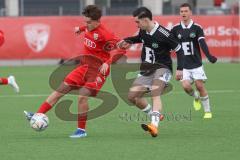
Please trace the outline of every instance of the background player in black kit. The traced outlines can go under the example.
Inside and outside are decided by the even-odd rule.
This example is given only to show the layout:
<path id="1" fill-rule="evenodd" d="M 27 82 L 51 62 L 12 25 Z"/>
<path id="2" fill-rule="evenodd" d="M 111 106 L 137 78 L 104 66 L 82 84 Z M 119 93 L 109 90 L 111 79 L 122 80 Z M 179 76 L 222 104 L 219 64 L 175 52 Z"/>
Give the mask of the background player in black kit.
<path id="1" fill-rule="evenodd" d="M 204 85 L 204 82 L 207 78 L 203 68 L 201 54 L 200 47 L 208 59 L 211 63 L 215 63 L 218 59 L 209 53 L 208 47 L 205 41 L 204 33 L 202 27 L 191 19 L 192 11 L 191 6 L 187 3 L 185 3 L 180 6 L 180 13 L 182 20 L 179 24 L 175 25 L 172 29 L 172 32 L 177 39 L 178 39 L 182 46 L 184 53 L 184 61 L 182 82 L 182 86 L 187 94 L 194 97 L 194 101 L 193 105 L 196 110 L 200 110 L 202 104 L 204 109 L 205 115 L 204 113 L 204 118 L 212 118 L 212 114 L 210 108 L 209 99 L 207 91 Z M 197 90 L 198 90 L 199 94 L 193 89 L 192 85 L 194 82 Z"/>
<path id="2" fill-rule="evenodd" d="M 145 7 L 140 7 L 133 12 L 133 15 L 138 28 L 140 28 L 138 35 L 131 37 L 125 38 L 119 45 L 123 48 L 128 48 L 131 44 L 136 43 L 143 43 L 143 46 L 141 56 L 141 62 L 140 73 L 134 82 L 132 86 L 129 91 L 128 97 L 129 101 L 136 105 L 140 109 L 151 116 L 151 124 L 142 124 L 142 128 L 147 131 L 154 137 L 156 137 L 158 133 L 158 125 L 161 118 L 162 103 L 160 97 L 172 76 L 172 61 L 170 55 L 170 50 L 175 50 L 179 59 L 183 58 L 183 51 L 181 48 L 181 46 L 170 32 L 165 28 L 152 20 L 152 14 L 150 10 Z M 182 74 L 183 61 L 178 59 L 178 63 L 177 69 L 176 76 L 179 80 Z M 147 91 L 151 91 L 152 103 L 152 107 L 143 96 Z"/>

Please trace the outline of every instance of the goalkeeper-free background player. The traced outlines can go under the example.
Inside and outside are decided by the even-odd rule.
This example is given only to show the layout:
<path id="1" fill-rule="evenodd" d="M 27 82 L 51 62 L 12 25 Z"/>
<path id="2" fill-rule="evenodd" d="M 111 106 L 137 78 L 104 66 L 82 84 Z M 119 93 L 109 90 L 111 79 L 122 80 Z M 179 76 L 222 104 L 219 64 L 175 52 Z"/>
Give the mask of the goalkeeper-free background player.
<path id="1" fill-rule="evenodd" d="M 207 78 L 203 67 L 201 54 L 200 47 L 207 58 L 211 63 L 215 63 L 217 60 L 217 58 L 210 54 L 208 47 L 206 43 L 204 33 L 202 27 L 191 19 L 192 13 L 192 7 L 187 3 L 185 3 L 180 6 L 180 10 L 181 22 L 174 26 L 171 31 L 176 38 L 181 43 L 184 53 L 184 57 L 183 76 L 181 82 L 183 88 L 187 94 L 194 97 L 193 105 L 196 110 L 200 110 L 202 104 L 205 113 L 203 118 L 212 118 L 212 115 L 210 107 L 209 97 L 206 89 L 204 83 Z M 192 86 L 193 82 L 195 84 L 197 91 L 194 90 Z"/>
<path id="2" fill-rule="evenodd" d="M 10 85 L 14 90 L 14 91 L 18 93 L 20 91 L 19 88 L 19 87 L 16 81 L 14 76 L 12 75 L 8 76 L 10 77 L 0 77 L 0 85 Z M 3 31 L 0 30 L 0 48 L 4 43 L 4 35 Z"/>
<path id="3" fill-rule="evenodd" d="M 183 52 L 180 45 L 171 33 L 157 22 L 152 20 L 152 13 L 148 8 L 144 7 L 140 7 L 133 12 L 133 16 L 137 25 L 139 29 L 138 35 L 132 37 L 128 37 L 119 43 L 120 46 L 127 48 L 132 44 L 137 43 L 143 43 L 141 55 L 141 60 L 140 73 L 133 83 L 129 91 L 128 98 L 130 102 L 131 102 L 144 112 L 151 116 L 151 124 L 143 124 L 141 125 L 144 130 L 147 131 L 155 138 L 158 134 L 158 128 L 159 122 L 161 118 L 162 106 L 161 95 L 168 84 L 172 76 L 172 60 L 170 55 L 170 51 L 173 50 L 177 53 L 178 62 L 177 66 L 176 77 L 179 78 L 182 76 L 182 71 L 183 61 L 179 59 L 183 58 Z M 146 92 L 151 92 L 152 106 L 148 103 L 147 99 L 143 97 Z"/>
<path id="4" fill-rule="evenodd" d="M 57 90 L 52 92 L 49 97 L 45 100 L 39 108 L 37 113 L 46 113 L 59 101 L 61 97 L 73 90 L 78 90 L 79 94 L 78 101 L 78 112 L 77 129 L 69 138 L 79 138 L 87 136 L 86 130 L 87 113 L 89 108 L 88 103 L 88 96 L 96 96 L 99 91 L 102 87 L 105 82 L 106 78 L 109 74 L 110 68 L 110 64 L 114 61 L 110 53 L 114 49 L 116 49 L 116 44 L 119 39 L 111 32 L 104 27 L 100 20 L 102 14 L 100 9 L 95 5 L 90 5 L 85 8 L 83 12 L 85 24 L 87 25 L 79 27 L 75 27 L 75 33 L 80 34 L 81 32 L 85 32 L 84 37 L 84 52 L 80 56 L 80 62 L 78 66 L 66 76 L 64 80 Z M 24 111 L 27 119 L 30 120 L 33 115 L 34 114 L 30 112 Z M 120 55 L 125 54 L 125 51 L 118 49 Z"/>

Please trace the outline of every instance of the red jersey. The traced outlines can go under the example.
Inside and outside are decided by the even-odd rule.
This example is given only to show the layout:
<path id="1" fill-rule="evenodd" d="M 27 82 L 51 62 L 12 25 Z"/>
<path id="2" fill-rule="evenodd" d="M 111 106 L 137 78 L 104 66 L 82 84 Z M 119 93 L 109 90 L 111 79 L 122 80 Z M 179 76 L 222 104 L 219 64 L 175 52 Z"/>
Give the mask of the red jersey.
<path id="1" fill-rule="evenodd" d="M 115 56 L 111 55 L 110 54 L 113 49 L 117 48 L 116 44 L 119 40 L 118 38 L 114 36 L 114 34 L 109 31 L 101 24 L 98 27 L 90 31 L 88 31 L 86 27 L 80 27 L 80 31 L 85 31 L 84 40 L 84 51 L 83 55 L 80 56 L 80 65 L 67 75 L 64 81 L 69 85 L 78 88 L 83 86 L 89 89 L 92 93 L 92 95 L 96 95 L 98 92 L 102 87 L 106 80 L 106 78 L 109 74 L 110 70 L 110 66 L 104 76 L 103 74 L 99 72 L 99 68 L 103 63 L 107 63 L 110 64 L 116 60 L 118 59 L 119 55 L 123 55 L 127 52 L 125 50 L 117 49 L 117 59 Z M 100 82 L 99 80 L 100 77 Z"/>
<path id="2" fill-rule="evenodd" d="M 91 55 L 95 57 L 100 60 L 101 60 L 102 63 L 111 61 L 110 58 L 111 60 L 110 52 L 114 49 L 116 44 L 119 40 L 113 33 L 109 31 L 101 24 L 98 27 L 90 31 L 88 31 L 86 27 L 80 27 L 81 32 L 82 31 L 85 31 L 84 40 L 84 55 Z"/>

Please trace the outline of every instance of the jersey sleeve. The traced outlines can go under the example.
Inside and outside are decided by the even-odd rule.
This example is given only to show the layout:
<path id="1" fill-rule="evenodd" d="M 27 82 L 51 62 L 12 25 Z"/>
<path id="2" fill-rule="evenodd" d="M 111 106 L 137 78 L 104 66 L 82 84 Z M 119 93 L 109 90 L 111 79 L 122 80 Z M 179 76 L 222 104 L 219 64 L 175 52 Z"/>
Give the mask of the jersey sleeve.
<path id="1" fill-rule="evenodd" d="M 184 57 L 183 51 L 181 47 L 181 46 L 173 35 L 172 33 L 167 30 L 163 28 L 160 28 L 159 31 L 161 35 L 161 36 L 158 37 L 160 38 L 162 37 L 169 47 L 176 52 L 177 56 L 177 68 L 178 70 L 182 70 L 183 68 L 183 55 Z"/>
<path id="2" fill-rule="evenodd" d="M 204 32 L 201 26 L 197 26 L 197 35 L 198 41 L 201 39 L 205 38 Z"/>
<path id="3" fill-rule="evenodd" d="M 173 27 L 170 32 L 173 36 L 173 37 L 177 39 L 176 31 L 175 27 Z"/>
<path id="4" fill-rule="evenodd" d="M 85 32 L 87 28 L 86 26 L 79 26 L 78 25 L 80 32 Z"/>
<path id="5" fill-rule="evenodd" d="M 166 42 L 170 47 L 170 48 L 176 52 L 180 49 L 181 49 L 181 45 L 179 44 L 177 40 L 172 33 L 170 33 L 170 31 L 168 36 L 164 35 L 164 38 Z"/>
<path id="6" fill-rule="evenodd" d="M 138 34 L 136 36 L 132 36 L 130 37 L 124 38 L 125 41 L 132 44 L 138 43 L 142 43 L 142 41 L 140 37 L 140 34 L 141 30 L 139 30 Z"/>
<path id="7" fill-rule="evenodd" d="M 167 39 L 168 42 L 171 47 L 172 51 L 173 49 L 177 55 L 177 70 L 181 70 L 183 69 L 184 57 L 183 58 L 184 54 L 184 53 L 181 46 L 177 41 L 175 37 L 174 38 L 173 34 L 170 34 L 170 35 Z"/>
<path id="8" fill-rule="evenodd" d="M 102 33 L 104 45 L 103 43 L 103 49 L 108 52 L 109 52 L 116 48 L 116 45 L 117 43 L 120 39 L 111 32 L 106 31 L 102 32 Z"/>
<path id="9" fill-rule="evenodd" d="M 103 49 L 104 47 L 104 50 L 109 52 L 111 53 L 110 58 L 105 62 L 110 65 L 111 64 L 115 62 L 119 59 L 125 54 L 126 54 L 126 51 L 122 49 L 119 49 L 116 44 L 120 41 L 120 39 L 112 33 L 108 32 L 105 32 L 104 35 L 104 39 L 105 43 Z"/>

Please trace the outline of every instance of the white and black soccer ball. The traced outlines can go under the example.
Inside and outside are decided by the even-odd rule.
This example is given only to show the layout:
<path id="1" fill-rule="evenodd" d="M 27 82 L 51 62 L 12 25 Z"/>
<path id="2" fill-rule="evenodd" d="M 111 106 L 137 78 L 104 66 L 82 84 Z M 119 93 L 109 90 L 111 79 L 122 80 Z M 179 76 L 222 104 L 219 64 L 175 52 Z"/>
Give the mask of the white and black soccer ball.
<path id="1" fill-rule="evenodd" d="M 41 131 L 45 130 L 48 126 L 49 124 L 49 120 L 47 116 L 45 114 L 41 113 L 35 113 L 31 119 L 30 122 L 31 129 L 32 128 L 36 131 Z"/>

